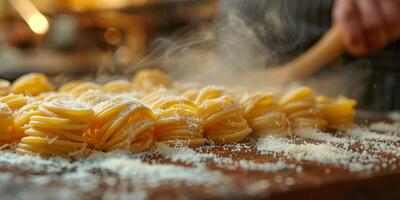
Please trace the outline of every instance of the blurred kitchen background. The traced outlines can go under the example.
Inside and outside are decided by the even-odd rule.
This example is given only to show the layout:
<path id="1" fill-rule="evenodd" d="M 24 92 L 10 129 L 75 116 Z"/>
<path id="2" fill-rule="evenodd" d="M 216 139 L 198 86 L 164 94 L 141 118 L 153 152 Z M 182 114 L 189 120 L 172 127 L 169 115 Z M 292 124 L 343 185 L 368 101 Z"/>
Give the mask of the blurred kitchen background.
<path id="1" fill-rule="evenodd" d="M 56 74 L 72 75 L 96 73 L 101 67 L 116 71 L 122 69 L 126 66 L 130 66 L 140 60 L 152 50 L 152 42 L 158 38 L 168 37 L 180 30 L 183 36 L 185 30 L 191 31 L 202 28 L 203 24 L 211 21 L 215 16 L 218 4 L 216 0 L 55 0 L 0 0 L 0 72 L 1 78 L 13 79 L 22 74 L 33 71 L 45 73 L 49 75 Z"/>
<path id="2" fill-rule="evenodd" d="M 42 72 L 52 77 L 53 83 L 61 83 L 72 79 L 85 77 L 99 81 L 101 76 L 116 79 L 118 75 L 132 75 L 139 67 L 163 67 L 177 79 L 232 86 L 241 86 L 245 75 L 251 69 L 260 69 L 286 62 L 300 54 L 316 41 L 331 25 L 329 6 L 318 5 L 319 11 L 324 17 L 316 17 L 306 9 L 296 9 L 300 6 L 313 8 L 315 1 L 308 1 L 307 5 L 302 1 L 279 1 L 245 0 L 0 0 L 0 78 L 12 80 L 23 74 L 31 72 Z M 389 111 L 400 108 L 400 90 L 398 62 L 398 54 L 382 51 L 384 55 L 367 58 L 340 58 L 330 66 L 325 68 L 309 79 L 305 83 L 323 94 L 332 96 L 342 94 L 359 100 L 359 108 L 380 111 Z M 251 78 L 249 85 L 266 87 L 265 80 Z M 160 58 L 162 64 L 156 65 L 158 60 L 153 58 Z M 333 0 L 327 0 L 325 4 L 333 4 Z"/>

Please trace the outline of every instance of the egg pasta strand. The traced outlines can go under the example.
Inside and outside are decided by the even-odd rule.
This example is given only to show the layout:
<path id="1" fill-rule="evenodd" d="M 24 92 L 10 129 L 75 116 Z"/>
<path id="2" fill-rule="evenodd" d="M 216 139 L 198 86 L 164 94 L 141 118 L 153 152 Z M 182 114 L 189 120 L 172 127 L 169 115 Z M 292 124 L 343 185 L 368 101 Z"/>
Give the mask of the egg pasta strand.
<path id="1" fill-rule="evenodd" d="M 276 134 L 284 136 L 291 136 L 290 123 L 285 114 L 281 111 L 279 106 L 274 100 L 272 95 L 265 94 L 261 93 L 256 93 L 249 96 L 245 96 L 241 104 L 242 106 L 244 115 L 253 131 L 252 134 L 255 136 L 259 137 L 271 134 Z"/>
<path id="2" fill-rule="evenodd" d="M 109 100 L 102 102 L 94 107 L 95 114 L 94 125 L 89 136 L 91 138 L 95 148 L 99 150 L 127 149 L 136 152 L 144 151 L 150 148 L 154 141 L 153 131 L 154 127 L 154 116 L 150 109 L 145 106 L 135 99 L 121 96 L 117 96 Z"/>
<path id="3" fill-rule="evenodd" d="M 199 112 L 204 121 L 204 133 L 206 137 L 210 139 L 216 143 L 221 144 L 231 143 L 243 141 L 252 131 L 243 115 L 242 110 L 236 102 L 232 96 L 224 94 L 224 90 L 222 88 L 214 87 L 207 87 L 202 89 L 199 94 L 195 101 L 198 106 L 199 104 Z"/>
<path id="4" fill-rule="evenodd" d="M 39 107 L 39 113 L 36 113 L 30 117 L 29 127 L 25 132 L 26 136 L 22 138 L 16 149 L 17 152 L 25 153 L 38 154 L 45 156 L 73 156 L 73 155 L 85 153 L 86 147 L 86 140 L 83 134 L 88 130 L 93 118 L 93 111 L 74 99 L 56 99 L 49 102 L 42 103 Z"/>
<path id="5" fill-rule="evenodd" d="M 0 103 L 0 131 L 1 129 L 0 136 L 0 144 L 3 144 L 12 142 L 16 140 L 16 139 L 13 134 L 13 125 L 14 125 L 13 121 L 14 119 L 13 118 L 12 111 L 7 104 L 3 103 Z"/>
<path id="6" fill-rule="evenodd" d="M 310 128 L 325 129 L 327 126 L 327 122 L 323 119 L 319 108 L 318 108 L 316 99 L 314 91 L 307 87 L 303 87 L 288 92 L 281 98 L 280 103 L 282 110 L 290 120 L 292 129 L 294 130 L 301 128 Z"/>
<path id="7" fill-rule="evenodd" d="M 35 96 L 39 95 L 40 93 L 53 91 L 54 87 L 50 84 L 46 75 L 39 73 L 29 73 L 31 74 L 27 74 L 20 77 L 15 81 L 14 82 L 11 87 L 11 92 L 17 94 L 24 94 L 28 95 Z"/>
<path id="8" fill-rule="evenodd" d="M 323 117 L 328 123 L 328 128 L 335 130 L 345 129 L 354 126 L 355 115 L 356 115 L 355 107 L 357 103 L 356 100 L 340 96 L 335 99 L 331 99 L 324 97 L 318 97 L 318 103 L 320 104 Z"/>
<path id="9" fill-rule="evenodd" d="M 160 90 L 149 94 L 143 98 L 143 102 L 150 106 L 155 114 L 157 119 L 155 125 L 155 135 L 157 141 L 171 144 L 175 144 L 177 141 L 191 147 L 198 147 L 205 143 L 206 140 L 203 136 L 203 122 L 200 117 L 197 105 L 186 98 L 172 95 L 164 90 Z"/>

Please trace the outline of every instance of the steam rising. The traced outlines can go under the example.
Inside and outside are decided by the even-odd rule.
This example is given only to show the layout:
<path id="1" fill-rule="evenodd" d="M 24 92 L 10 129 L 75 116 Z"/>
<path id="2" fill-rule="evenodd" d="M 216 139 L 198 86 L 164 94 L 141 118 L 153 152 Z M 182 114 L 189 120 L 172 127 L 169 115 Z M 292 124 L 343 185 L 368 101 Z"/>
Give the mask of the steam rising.
<path id="1" fill-rule="evenodd" d="M 287 9 L 289 2 L 284 1 L 242 0 L 232 0 L 230 1 L 221 1 L 218 16 L 213 24 L 203 24 L 199 30 L 180 35 L 178 40 L 174 37 L 158 39 L 153 44 L 154 49 L 148 56 L 125 71 L 125 73 L 131 74 L 141 68 L 162 68 L 170 74 L 177 80 L 221 85 L 231 87 L 244 87 L 251 89 L 273 90 L 267 81 L 253 72 L 267 67 L 275 66 L 292 58 L 286 53 L 299 47 L 304 38 L 302 31 L 298 31 L 298 25 Z M 333 95 L 344 94 L 355 98 L 360 94 L 363 87 L 356 87 L 359 91 L 348 93 L 345 89 L 349 89 L 348 85 L 355 85 L 360 86 L 360 84 L 354 84 L 355 80 L 361 81 L 367 71 L 360 68 L 354 68 L 350 66 L 341 67 L 343 63 L 339 62 L 331 66 L 337 67 L 333 71 L 321 75 L 319 80 L 311 79 L 307 84 L 326 94 Z M 357 66 L 365 66 L 365 63 L 356 63 Z"/>

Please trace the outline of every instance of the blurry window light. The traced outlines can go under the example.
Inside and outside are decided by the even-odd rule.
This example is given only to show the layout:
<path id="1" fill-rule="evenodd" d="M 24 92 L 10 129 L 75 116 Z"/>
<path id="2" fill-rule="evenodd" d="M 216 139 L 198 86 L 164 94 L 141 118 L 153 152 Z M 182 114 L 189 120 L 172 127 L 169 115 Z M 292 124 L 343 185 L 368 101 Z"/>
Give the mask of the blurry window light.
<path id="1" fill-rule="evenodd" d="M 15 9 L 21 16 L 28 25 L 33 32 L 40 35 L 47 33 L 49 29 L 49 22 L 47 18 L 40 12 L 30 0 L 9 0 L 11 4 Z"/>
<path id="2" fill-rule="evenodd" d="M 47 20 L 43 15 L 36 13 L 35 13 L 28 18 L 27 22 L 29 26 L 32 30 L 34 32 L 37 34 L 45 34 L 49 29 L 49 24 Z"/>
<path id="3" fill-rule="evenodd" d="M 149 0 L 70 0 L 66 1 L 69 5 L 73 9 L 80 11 L 90 10 L 99 9 L 118 9 L 126 6 L 141 5 L 145 4 Z"/>

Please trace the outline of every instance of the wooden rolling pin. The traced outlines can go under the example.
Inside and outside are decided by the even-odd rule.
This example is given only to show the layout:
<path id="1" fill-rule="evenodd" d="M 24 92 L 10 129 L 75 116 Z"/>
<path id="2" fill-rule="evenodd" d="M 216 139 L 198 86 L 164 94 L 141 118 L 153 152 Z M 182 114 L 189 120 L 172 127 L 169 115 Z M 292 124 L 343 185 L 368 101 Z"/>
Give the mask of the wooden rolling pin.
<path id="1" fill-rule="evenodd" d="M 268 83 L 275 84 L 286 84 L 290 82 L 295 81 L 302 80 L 316 71 L 324 65 L 325 65 L 332 61 L 341 55 L 344 51 L 344 46 L 342 38 L 340 29 L 338 27 L 334 26 L 314 45 L 309 49 L 301 55 L 288 63 L 265 71 L 261 74 L 264 74 L 264 79 L 267 79 Z"/>

